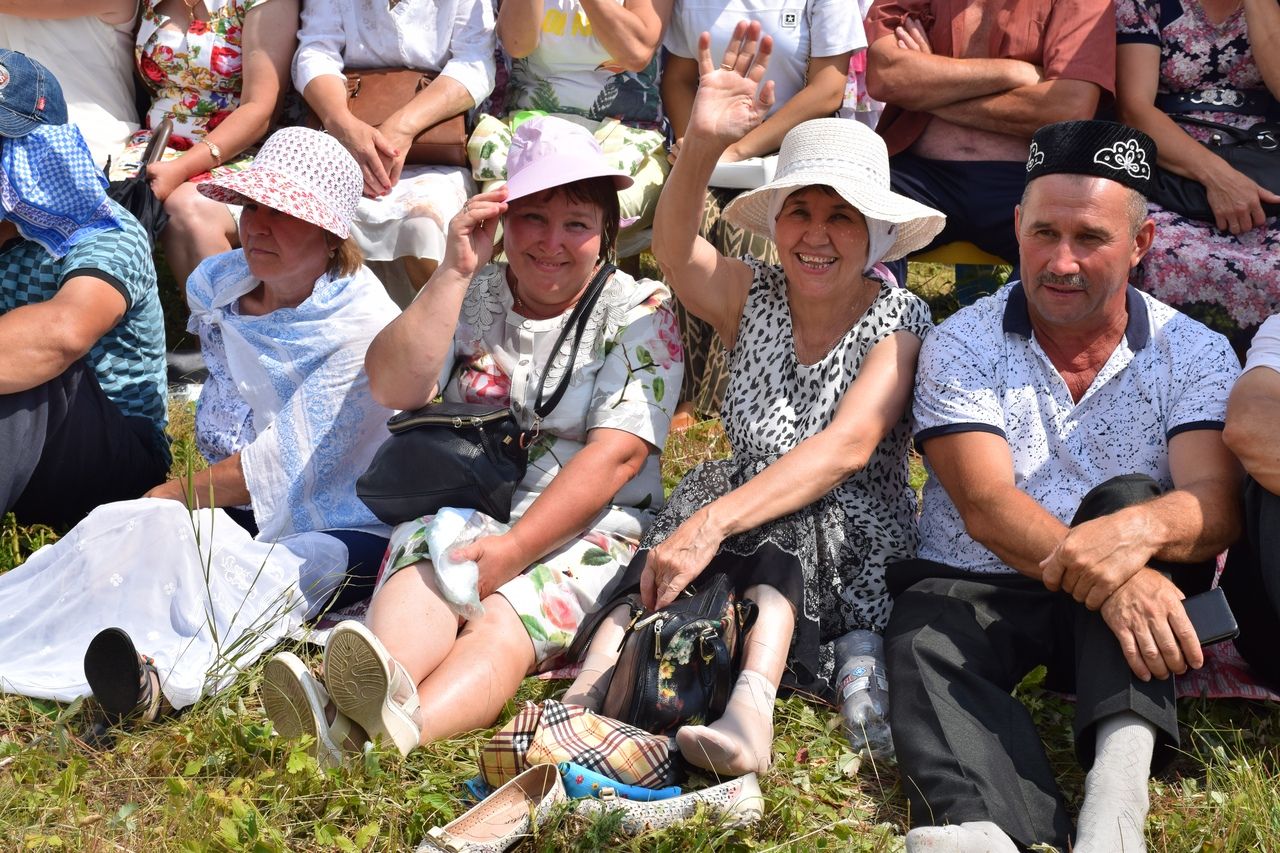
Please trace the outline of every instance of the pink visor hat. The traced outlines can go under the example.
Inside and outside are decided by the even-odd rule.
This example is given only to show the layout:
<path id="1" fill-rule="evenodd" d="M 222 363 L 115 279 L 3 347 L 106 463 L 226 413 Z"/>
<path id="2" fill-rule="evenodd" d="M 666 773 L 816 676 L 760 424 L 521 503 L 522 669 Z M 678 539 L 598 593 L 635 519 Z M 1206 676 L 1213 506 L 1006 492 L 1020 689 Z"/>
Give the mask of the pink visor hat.
<path id="1" fill-rule="evenodd" d="M 566 120 L 548 116 L 527 119 L 514 131 L 507 161 L 508 202 L 555 187 L 594 177 L 611 177 L 619 191 L 633 185 L 633 179 L 624 171 L 611 167 L 598 143 L 585 128 Z"/>

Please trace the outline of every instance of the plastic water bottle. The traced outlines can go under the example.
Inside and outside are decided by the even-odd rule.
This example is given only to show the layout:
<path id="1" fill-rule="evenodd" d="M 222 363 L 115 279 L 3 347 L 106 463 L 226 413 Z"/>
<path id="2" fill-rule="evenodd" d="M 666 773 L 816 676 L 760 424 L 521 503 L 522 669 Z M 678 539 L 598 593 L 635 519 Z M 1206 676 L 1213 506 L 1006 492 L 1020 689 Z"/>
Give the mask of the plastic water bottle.
<path id="1" fill-rule="evenodd" d="M 872 631 L 858 629 L 852 631 L 835 641 L 836 687 L 847 736 L 854 752 L 866 751 L 874 758 L 889 758 L 894 753 L 888 718 L 889 698 L 882 636 Z"/>

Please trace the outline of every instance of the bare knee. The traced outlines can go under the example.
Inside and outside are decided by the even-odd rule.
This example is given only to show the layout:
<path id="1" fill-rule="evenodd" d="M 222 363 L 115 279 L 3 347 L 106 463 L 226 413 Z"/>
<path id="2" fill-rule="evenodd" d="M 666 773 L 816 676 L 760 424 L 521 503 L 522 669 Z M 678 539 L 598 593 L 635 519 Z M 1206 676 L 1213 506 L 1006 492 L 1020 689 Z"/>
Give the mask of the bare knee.
<path id="1" fill-rule="evenodd" d="M 186 235 L 198 235 L 202 237 L 228 239 L 235 223 L 225 205 L 202 196 L 198 191 L 195 184 L 188 182 L 175 189 L 165 201 L 164 208 L 170 219 L 165 231 Z"/>

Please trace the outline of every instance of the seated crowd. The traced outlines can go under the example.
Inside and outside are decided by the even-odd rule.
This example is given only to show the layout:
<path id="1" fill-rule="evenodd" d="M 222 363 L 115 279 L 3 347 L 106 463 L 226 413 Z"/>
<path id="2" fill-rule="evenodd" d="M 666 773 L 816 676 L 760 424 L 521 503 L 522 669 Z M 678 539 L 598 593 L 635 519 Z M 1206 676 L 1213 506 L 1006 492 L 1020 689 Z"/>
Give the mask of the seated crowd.
<path id="1" fill-rule="evenodd" d="M 332 629 L 320 676 L 291 651 L 266 661 L 261 700 L 279 735 L 312 737 L 319 762 L 334 763 L 377 737 L 401 750 L 493 724 L 526 675 L 581 664 L 564 700 L 598 709 L 631 613 L 617 602 L 633 591 L 652 610 L 721 575 L 758 608 L 723 716 L 679 729 L 673 739 L 687 763 L 734 777 L 770 768 L 774 699 L 781 688 L 840 703 L 887 677 L 888 720 L 910 807 L 909 851 L 1143 850 L 1149 779 L 1178 747 L 1174 681 L 1206 660 L 1183 600 L 1220 584 L 1240 624 L 1236 647 L 1259 679 L 1280 688 L 1268 642 L 1280 610 L 1280 482 L 1275 441 L 1280 386 L 1280 198 L 1205 143 L 1280 115 L 1280 58 L 1253 47 L 1280 30 L 1280 6 L 1269 0 L 1029 0 L 1006 14 L 996 0 L 799 0 L 786 8 L 756 0 L 710 9 L 691 0 L 70 0 L 40 5 L 0 0 L 0 448 L 0 511 L 68 532 L 0 579 L 0 690 L 65 700 L 92 693 L 109 714 L 151 718 L 211 696 L 310 618 L 370 598 L 367 615 Z M 387 526 L 355 494 L 392 414 L 438 400 L 508 406 L 533 438 L 508 519 L 476 513 L 483 534 L 449 556 L 477 564 L 476 616 L 460 615 L 431 562 L 437 515 Z M 170 476 L 163 318 L 153 242 L 184 293 L 208 375 L 196 399 L 195 441 L 208 467 Z M 957 240 L 1012 263 L 1009 283 L 938 324 L 905 283 L 909 255 Z M 1083 805 L 1073 819 L 1030 715 L 1010 691 L 1041 664 L 1051 687 L 1075 694 L 1074 748 L 1086 778 Z M 721 416 L 731 455 L 698 465 L 665 497 L 658 466 L 668 434 L 699 416 Z M 857 91 L 886 103 L 877 129 L 835 113 Z M 851 637 L 871 651 L 875 671 L 840 680 Z M 913 442 L 929 474 L 918 511 L 907 468 Z M 193 524 L 224 570 L 211 573 L 187 544 Z M 650 245 L 664 281 L 638 277 L 638 254 Z M 1191 212 L 1165 193 L 1178 180 L 1203 202 Z M 470 139 L 436 133 L 465 114 Z"/>

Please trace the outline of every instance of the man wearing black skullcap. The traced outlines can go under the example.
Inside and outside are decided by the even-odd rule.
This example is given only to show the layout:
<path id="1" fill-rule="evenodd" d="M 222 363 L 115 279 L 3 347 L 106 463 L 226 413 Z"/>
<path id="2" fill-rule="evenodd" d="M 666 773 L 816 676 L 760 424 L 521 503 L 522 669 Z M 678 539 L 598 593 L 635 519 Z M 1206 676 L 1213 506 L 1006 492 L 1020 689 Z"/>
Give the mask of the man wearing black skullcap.
<path id="1" fill-rule="evenodd" d="M 916 439 L 928 466 L 918 559 L 890 567 L 888 581 L 896 601 L 886 636 L 894 741 L 912 809 L 907 851 L 1014 851 L 1040 842 L 1087 853 L 1143 850 L 1148 775 L 1178 744 L 1172 676 L 1204 663 L 1195 633 L 1181 605 L 1184 593 L 1208 588 L 1215 557 L 1237 534 L 1239 474 L 1221 436 L 1226 401 L 1239 367 L 1226 339 L 1131 287 L 1127 278 L 1150 246 L 1154 231 L 1143 196 L 1155 164 L 1155 144 L 1144 134 L 1114 123 L 1084 121 L 1047 125 L 1032 137 L 1024 195 L 1015 215 L 1023 279 L 953 315 L 928 337 L 920 354 L 914 410 Z M 1046 685 L 1077 694 L 1074 730 L 1077 758 L 1089 772 L 1076 831 L 1030 716 L 1011 692 L 1029 671 L 1047 665 Z"/>

